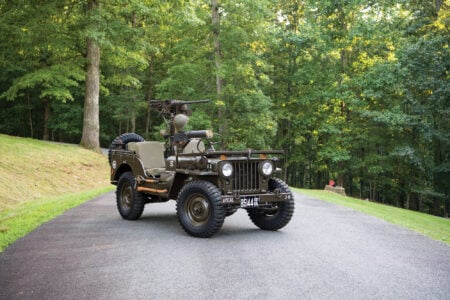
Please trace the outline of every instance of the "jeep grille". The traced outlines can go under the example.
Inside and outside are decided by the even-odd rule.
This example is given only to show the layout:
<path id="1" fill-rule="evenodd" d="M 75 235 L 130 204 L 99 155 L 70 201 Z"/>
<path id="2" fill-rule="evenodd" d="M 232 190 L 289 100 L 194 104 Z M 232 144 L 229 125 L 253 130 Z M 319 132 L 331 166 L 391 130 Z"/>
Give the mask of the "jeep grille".
<path id="1" fill-rule="evenodd" d="M 249 193 L 259 191 L 259 170 L 258 172 L 259 162 L 257 161 L 238 161 L 233 163 L 235 175 L 234 174 L 233 183 L 234 189 L 244 193 Z"/>

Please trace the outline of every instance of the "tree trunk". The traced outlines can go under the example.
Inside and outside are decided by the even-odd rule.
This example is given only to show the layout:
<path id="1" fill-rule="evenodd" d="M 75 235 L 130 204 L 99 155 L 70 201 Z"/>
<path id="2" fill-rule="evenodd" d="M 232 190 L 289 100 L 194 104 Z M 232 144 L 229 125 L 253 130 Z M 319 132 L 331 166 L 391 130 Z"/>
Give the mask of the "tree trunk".
<path id="1" fill-rule="evenodd" d="M 145 132 L 145 139 L 149 139 L 150 132 L 151 116 L 151 112 L 150 107 L 147 107 L 146 115 Z"/>
<path id="2" fill-rule="evenodd" d="M 445 218 L 449 218 L 450 206 L 450 196 L 447 192 L 445 195 L 444 202 L 444 216 Z"/>
<path id="3" fill-rule="evenodd" d="M 91 149 L 100 153 L 99 130 L 99 98 L 100 76 L 100 48 L 97 42 L 92 38 L 87 38 L 87 54 L 86 79 L 84 108 L 83 129 L 82 137 L 80 145 L 88 149 Z M 99 9 L 100 3 L 96 0 L 88 0 L 88 7 L 90 12 Z"/>
<path id="4" fill-rule="evenodd" d="M 131 127 L 131 132 L 136 132 L 136 108 L 135 101 L 134 97 L 131 101 L 130 107 L 131 109 L 130 117 Z M 137 22 L 136 17 L 136 13 L 134 12 L 132 12 L 131 20 L 132 24 L 132 28 L 136 28 L 136 24 Z M 131 89 L 130 87 L 129 89 Z"/>
<path id="5" fill-rule="evenodd" d="M 220 26 L 219 5 L 218 0 L 211 0 L 212 12 L 212 28 L 214 43 L 214 49 L 216 73 L 216 92 L 219 100 L 222 95 L 222 89 L 224 81 L 220 74 L 222 56 L 221 52 L 220 37 Z M 222 102 L 220 103 L 218 108 L 218 112 L 219 134 L 224 136 L 225 130 L 225 124 L 223 118 L 224 110 Z"/>
<path id="6" fill-rule="evenodd" d="M 49 141 L 50 139 L 50 131 L 48 127 L 48 122 L 50 118 L 51 114 L 51 107 L 49 99 L 45 98 L 44 101 L 44 120 L 43 139 L 45 141 Z"/>
<path id="7" fill-rule="evenodd" d="M 435 11 L 436 17 L 437 17 L 440 10 L 444 1 L 442 0 L 435 0 Z"/>
<path id="8" fill-rule="evenodd" d="M 29 119 L 30 133 L 30 137 L 33 138 L 34 136 L 33 122 L 32 113 L 32 108 L 30 102 L 30 97 L 27 93 L 27 101 L 28 115 Z"/>
<path id="9" fill-rule="evenodd" d="M 283 142 L 283 148 L 285 151 L 284 157 L 286 158 L 284 162 L 284 178 L 287 178 L 288 173 L 289 159 L 288 159 L 291 152 L 290 153 L 291 145 L 291 124 L 290 120 L 285 119 L 287 120 L 283 120 L 284 126 L 283 126 L 284 131 L 283 133 L 286 138 L 286 142 Z"/>
<path id="10" fill-rule="evenodd" d="M 150 58 L 149 66 L 148 81 L 148 85 L 146 99 L 148 103 L 153 97 L 153 79 L 152 77 L 154 73 L 154 58 L 152 55 Z M 147 112 L 145 130 L 145 139 L 149 139 L 150 130 L 151 122 L 151 110 L 149 104 L 147 107 Z"/>
<path id="11" fill-rule="evenodd" d="M 410 194 L 408 191 L 406 194 L 406 203 L 404 208 L 409 209 L 410 209 Z"/>
<path id="12" fill-rule="evenodd" d="M 136 132 L 136 114 L 135 109 L 134 100 L 132 100 L 131 105 L 130 119 L 131 127 L 131 132 Z"/>

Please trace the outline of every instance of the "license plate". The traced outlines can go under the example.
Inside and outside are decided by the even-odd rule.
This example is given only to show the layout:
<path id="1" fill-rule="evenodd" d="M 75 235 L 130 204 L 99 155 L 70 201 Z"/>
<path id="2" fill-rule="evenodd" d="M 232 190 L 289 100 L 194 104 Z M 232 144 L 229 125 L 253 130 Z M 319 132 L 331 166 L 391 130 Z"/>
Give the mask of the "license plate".
<path id="1" fill-rule="evenodd" d="M 259 196 L 243 196 L 245 197 L 241 197 L 241 208 L 258 207 L 259 205 Z"/>
<path id="2" fill-rule="evenodd" d="M 282 197 L 283 200 L 287 201 L 291 200 L 292 194 L 290 193 L 286 194 L 283 194 Z"/>
<path id="3" fill-rule="evenodd" d="M 223 196 L 222 199 L 222 203 L 227 204 L 234 203 L 234 198 L 231 196 Z"/>

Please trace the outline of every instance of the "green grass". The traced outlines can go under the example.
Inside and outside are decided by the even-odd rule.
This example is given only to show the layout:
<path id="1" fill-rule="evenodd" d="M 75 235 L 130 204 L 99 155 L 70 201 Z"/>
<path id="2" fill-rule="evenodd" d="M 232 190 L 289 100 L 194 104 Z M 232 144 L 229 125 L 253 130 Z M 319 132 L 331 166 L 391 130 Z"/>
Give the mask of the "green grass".
<path id="1" fill-rule="evenodd" d="M 85 149 L 77 145 L 64 145 L 26 138 L 14 137 L 0 134 L 0 213 L 5 210 L 13 209 L 22 203 L 67 194 L 71 194 L 109 186 L 109 174 L 110 170 L 106 156 Z"/>
<path id="2" fill-rule="evenodd" d="M 0 252 L 15 241 L 43 223 L 53 218 L 67 210 L 113 188 L 110 184 L 109 179 L 110 171 L 106 156 L 84 149 L 77 145 L 58 144 L 27 138 L 14 137 L 0 134 Z"/>
<path id="3" fill-rule="evenodd" d="M 17 207 L 4 211 L 0 213 L 0 252 L 2 252 L 5 248 L 30 232 L 42 224 L 56 217 L 69 209 L 77 206 L 95 197 L 113 189 L 113 186 L 96 189 L 89 191 L 53 197 L 36 201 L 23 203 Z"/>
<path id="4" fill-rule="evenodd" d="M 320 190 L 294 189 L 303 194 L 322 200 L 339 205 L 348 207 L 382 219 L 386 221 L 415 231 L 450 245 L 450 220 L 418 212 L 390 206 L 343 196 L 331 192 Z"/>

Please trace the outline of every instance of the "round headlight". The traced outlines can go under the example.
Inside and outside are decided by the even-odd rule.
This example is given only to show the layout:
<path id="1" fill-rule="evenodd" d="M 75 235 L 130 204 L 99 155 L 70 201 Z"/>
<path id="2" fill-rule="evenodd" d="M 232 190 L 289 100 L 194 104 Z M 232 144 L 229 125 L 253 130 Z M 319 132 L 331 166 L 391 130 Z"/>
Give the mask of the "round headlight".
<path id="1" fill-rule="evenodd" d="M 267 176 L 271 175 L 273 171 L 273 164 L 269 161 L 264 161 L 261 166 L 261 170 L 264 175 Z"/>
<path id="2" fill-rule="evenodd" d="M 233 167 L 231 163 L 224 163 L 221 168 L 221 172 L 224 177 L 230 177 L 233 173 Z"/>

